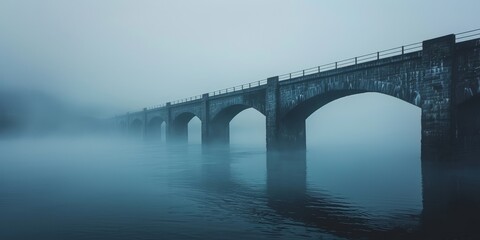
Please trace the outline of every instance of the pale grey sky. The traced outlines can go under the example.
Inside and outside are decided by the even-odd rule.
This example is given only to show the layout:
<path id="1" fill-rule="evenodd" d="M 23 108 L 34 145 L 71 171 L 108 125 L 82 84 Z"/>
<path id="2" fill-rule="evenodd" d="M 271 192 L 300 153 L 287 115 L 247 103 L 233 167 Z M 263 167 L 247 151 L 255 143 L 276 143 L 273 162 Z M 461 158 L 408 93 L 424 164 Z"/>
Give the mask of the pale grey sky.
<path id="1" fill-rule="evenodd" d="M 76 1 L 54 0 L 0 0 L 0 87 L 39 89 L 72 101 L 110 107 L 106 114 L 139 109 L 144 107 L 269 77 L 359 55 L 452 33 L 478 28 L 480 1 L 468 0 L 452 1 L 414 0 L 392 1 L 272 1 L 145 1 L 99 0 Z"/>

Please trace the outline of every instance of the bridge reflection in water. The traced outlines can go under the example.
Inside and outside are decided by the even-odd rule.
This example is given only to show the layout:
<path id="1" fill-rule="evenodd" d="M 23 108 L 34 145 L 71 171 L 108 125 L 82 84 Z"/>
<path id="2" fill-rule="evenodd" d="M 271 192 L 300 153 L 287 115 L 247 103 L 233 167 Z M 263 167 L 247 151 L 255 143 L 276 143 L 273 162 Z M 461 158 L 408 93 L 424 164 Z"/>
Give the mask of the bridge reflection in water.
<path id="1" fill-rule="evenodd" d="M 231 167 L 232 152 L 228 149 L 204 149 L 203 154 L 208 164 L 203 164 L 201 179 L 198 183 L 200 188 L 210 192 L 222 194 L 233 194 L 237 205 L 247 206 L 238 209 L 252 209 L 244 214 L 259 221 L 271 219 L 274 215 L 315 228 L 327 237 L 337 237 L 351 239 L 449 239 L 480 237 L 478 226 L 480 215 L 480 165 L 464 163 L 460 164 L 450 163 L 426 162 L 422 163 L 423 199 L 423 211 L 419 211 L 391 213 L 387 218 L 377 219 L 375 214 L 354 204 L 343 198 L 335 196 L 325 190 L 312 188 L 307 182 L 307 157 L 305 152 L 293 153 L 268 153 L 266 161 L 266 190 L 251 187 L 232 176 Z M 212 155 L 216 156 L 216 160 L 212 163 Z M 263 204 L 270 209 L 261 209 Z M 212 203 L 220 206 L 225 203 Z"/>

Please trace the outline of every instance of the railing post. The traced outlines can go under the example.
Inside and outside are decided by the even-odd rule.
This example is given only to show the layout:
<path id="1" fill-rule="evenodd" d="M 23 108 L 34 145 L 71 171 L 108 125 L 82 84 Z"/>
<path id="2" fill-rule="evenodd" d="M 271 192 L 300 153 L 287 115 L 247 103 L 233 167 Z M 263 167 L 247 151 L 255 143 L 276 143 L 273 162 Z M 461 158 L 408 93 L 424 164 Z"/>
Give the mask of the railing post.
<path id="1" fill-rule="evenodd" d="M 377 60 L 379 60 L 379 52 L 377 52 Z"/>
<path id="2" fill-rule="evenodd" d="M 320 74 L 320 66 L 318 66 L 318 71 Z"/>
<path id="3" fill-rule="evenodd" d="M 291 72 L 289 75 L 289 79 L 293 78 L 292 77 L 291 74 L 292 76 Z"/>
<path id="4" fill-rule="evenodd" d="M 355 57 L 355 65 L 357 65 L 357 57 Z"/>
<path id="5" fill-rule="evenodd" d="M 251 88 L 251 83 L 249 83 L 249 88 Z"/>
<path id="6" fill-rule="evenodd" d="M 201 133 L 202 145 L 205 145 L 209 143 L 211 139 L 210 138 L 210 131 L 209 127 L 210 123 L 210 112 L 209 99 L 209 95 L 210 94 L 206 93 L 198 97 L 201 99 L 202 109 L 203 109 L 202 114 L 201 129 Z"/>
<path id="7" fill-rule="evenodd" d="M 302 73 L 303 76 L 305 76 L 305 70 L 303 70 Z"/>
<path id="8" fill-rule="evenodd" d="M 338 63 L 339 62 L 335 62 L 335 69 L 337 69 Z"/>
<path id="9" fill-rule="evenodd" d="M 402 46 L 402 55 L 404 55 L 404 46 Z"/>

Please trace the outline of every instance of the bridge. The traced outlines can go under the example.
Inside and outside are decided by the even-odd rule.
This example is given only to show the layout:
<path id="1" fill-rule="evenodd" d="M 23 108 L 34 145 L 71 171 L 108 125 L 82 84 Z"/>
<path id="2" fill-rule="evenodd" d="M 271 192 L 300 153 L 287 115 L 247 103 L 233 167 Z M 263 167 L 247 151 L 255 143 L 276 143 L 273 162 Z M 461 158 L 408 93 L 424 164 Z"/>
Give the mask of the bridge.
<path id="1" fill-rule="evenodd" d="M 246 109 L 252 108 L 263 114 L 266 120 L 266 143 L 267 151 L 283 150 L 306 150 L 305 121 L 313 112 L 332 101 L 355 94 L 370 92 L 380 93 L 397 98 L 421 108 L 421 133 L 422 155 L 448 155 L 455 149 L 479 149 L 480 143 L 480 29 L 457 34 L 452 34 L 412 44 L 278 76 L 259 81 L 200 95 L 129 113 L 114 118 L 116 126 L 125 131 L 145 136 L 158 131 L 162 123 L 166 124 L 166 142 L 186 142 L 188 138 L 188 122 L 195 116 L 201 120 L 202 144 L 229 144 L 229 123 L 237 114 Z"/>

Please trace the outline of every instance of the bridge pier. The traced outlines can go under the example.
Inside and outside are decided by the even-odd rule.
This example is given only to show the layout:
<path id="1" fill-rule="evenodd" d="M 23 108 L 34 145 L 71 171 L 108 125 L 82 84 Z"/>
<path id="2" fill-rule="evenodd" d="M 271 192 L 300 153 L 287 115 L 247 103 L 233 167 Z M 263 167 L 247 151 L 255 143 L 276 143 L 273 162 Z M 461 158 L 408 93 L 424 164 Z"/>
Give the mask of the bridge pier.
<path id="1" fill-rule="evenodd" d="M 166 111 L 166 134 L 166 142 L 168 143 L 172 143 L 176 141 L 177 141 L 176 131 L 173 129 L 174 127 L 171 111 L 171 103 L 169 102 L 167 102 L 165 107 Z M 187 139 L 188 141 L 188 137 L 187 135 Z"/>
<path id="2" fill-rule="evenodd" d="M 266 141 L 267 151 L 274 151 L 279 149 L 280 144 L 278 140 L 278 127 L 279 123 L 278 119 L 279 111 L 279 81 L 278 77 L 267 78 L 267 86 L 265 98 L 266 125 Z"/>
<path id="3" fill-rule="evenodd" d="M 277 140 L 279 149 L 283 150 L 294 151 L 306 151 L 306 124 L 305 120 L 300 120 L 290 121 L 281 121 L 278 126 L 277 133 Z"/>
<path id="4" fill-rule="evenodd" d="M 202 102 L 204 111 L 202 113 L 202 145 L 228 145 L 230 136 L 229 133 L 229 120 L 221 119 L 210 120 L 210 112 L 209 95 L 204 93 L 202 97 L 204 102 Z"/>
<path id="5" fill-rule="evenodd" d="M 437 159 L 450 156 L 452 150 L 452 146 L 454 134 L 453 130 L 455 125 L 454 121 L 453 108 L 454 99 L 453 94 L 455 82 L 454 81 L 454 73 L 455 35 L 447 35 L 447 36 L 425 41 L 423 43 L 422 66 L 423 64 L 423 79 L 417 80 L 420 102 L 420 106 L 422 110 L 421 121 L 422 132 L 421 136 L 422 154 L 422 159 Z"/>
<path id="6" fill-rule="evenodd" d="M 208 93 L 202 95 L 202 107 L 204 110 L 202 113 L 202 117 L 203 121 L 201 121 L 201 137 L 202 145 L 206 145 L 205 144 L 210 142 L 209 129 L 210 125 L 210 121 L 208 120 L 210 116 L 209 111 L 210 113 L 209 100 L 209 95 Z"/>
<path id="7" fill-rule="evenodd" d="M 278 77 L 272 77 L 267 80 L 266 99 L 266 137 L 267 151 L 302 151 L 306 150 L 305 120 L 306 119 L 286 119 L 284 118 L 280 108 L 280 103 L 279 82 Z"/>

